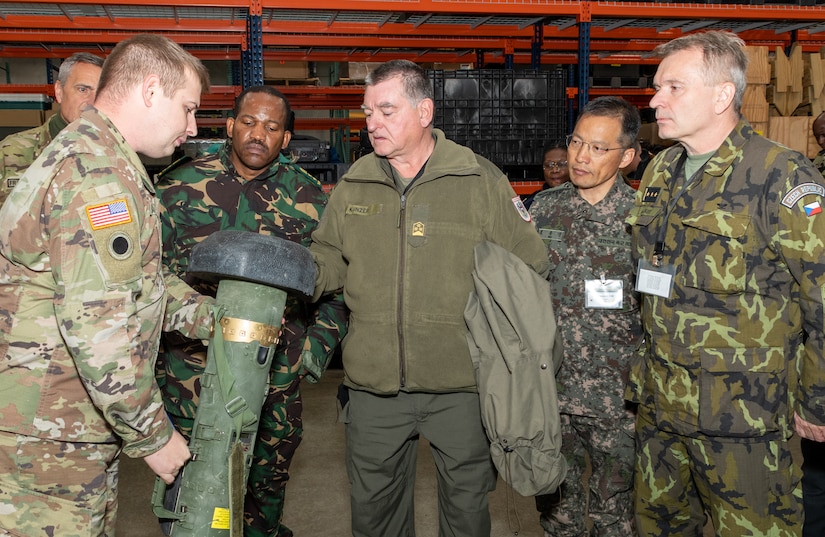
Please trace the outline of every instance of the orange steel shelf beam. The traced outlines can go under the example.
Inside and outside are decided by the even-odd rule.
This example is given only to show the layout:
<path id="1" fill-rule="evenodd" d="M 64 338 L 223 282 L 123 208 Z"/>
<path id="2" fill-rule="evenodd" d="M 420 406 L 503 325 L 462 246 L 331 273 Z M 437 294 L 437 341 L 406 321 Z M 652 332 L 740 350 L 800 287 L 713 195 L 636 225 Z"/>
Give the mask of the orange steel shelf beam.
<path id="1" fill-rule="evenodd" d="M 477 14 L 569 16 L 574 16 L 580 12 L 582 2 L 573 0 L 404 0 L 400 1 L 388 0 L 348 0 L 344 2 L 337 0 L 313 0 L 311 8 L 316 10 L 351 11 L 407 12 L 426 13 Z M 307 2 L 299 0 L 259 0 L 264 9 L 307 9 Z"/>
<path id="2" fill-rule="evenodd" d="M 590 10 L 592 17 L 642 18 L 687 19 L 765 20 L 821 21 L 825 15 L 825 6 L 802 6 L 773 4 L 763 5 L 733 4 L 710 4 L 612 1 L 590 1 Z"/>

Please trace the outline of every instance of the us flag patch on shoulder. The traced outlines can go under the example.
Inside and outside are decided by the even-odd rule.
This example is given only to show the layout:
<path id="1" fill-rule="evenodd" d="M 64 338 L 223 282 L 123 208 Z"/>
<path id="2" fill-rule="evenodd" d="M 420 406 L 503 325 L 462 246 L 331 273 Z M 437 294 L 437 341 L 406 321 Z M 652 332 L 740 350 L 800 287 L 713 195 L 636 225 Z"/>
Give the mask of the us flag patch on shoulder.
<path id="1" fill-rule="evenodd" d="M 132 217 L 126 199 L 120 199 L 111 202 L 87 207 L 86 210 L 92 229 L 96 230 L 116 225 L 128 223 L 132 221 Z"/>

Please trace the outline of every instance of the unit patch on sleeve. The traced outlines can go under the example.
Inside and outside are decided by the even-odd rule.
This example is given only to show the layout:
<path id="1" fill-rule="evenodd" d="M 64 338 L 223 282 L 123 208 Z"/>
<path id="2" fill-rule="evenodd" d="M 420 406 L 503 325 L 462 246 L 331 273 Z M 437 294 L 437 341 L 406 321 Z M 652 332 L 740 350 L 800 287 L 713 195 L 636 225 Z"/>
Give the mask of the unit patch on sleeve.
<path id="1" fill-rule="evenodd" d="M 816 183 L 804 183 L 795 187 L 784 196 L 781 202 L 781 204 L 791 209 L 802 197 L 809 195 L 815 195 L 821 197 L 825 196 L 825 187 Z"/>
<path id="2" fill-rule="evenodd" d="M 120 199 L 114 201 L 87 207 L 86 212 L 93 230 L 97 230 L 116 225 L 128 223 L 132 221 L 132 217 L 127 203 L 125 199 Z"/>
<path id="3" fill-rule="evenodd" d="M 520 197 L 521 196 L 517 196 L 513 198 L 512 197 L 512 201 L 522 219 L 527 222 L 531 222 L 531 217 L 526 207 Z"/>

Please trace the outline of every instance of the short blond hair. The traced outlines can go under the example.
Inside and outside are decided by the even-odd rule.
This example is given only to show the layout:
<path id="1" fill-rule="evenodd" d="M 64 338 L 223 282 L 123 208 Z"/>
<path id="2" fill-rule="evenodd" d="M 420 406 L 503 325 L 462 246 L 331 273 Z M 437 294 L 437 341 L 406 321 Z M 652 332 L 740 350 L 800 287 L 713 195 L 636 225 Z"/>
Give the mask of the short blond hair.
<path id="1" fill-rule="evenodd" d="M 190 73 L 201 82 L 202 92 L 208 92 L 210 84 L 208 72 L 202 62 L 169 38 L 155 34 L 139 34 L 117 44 L 104 62 L 99 82 L 98 95 L 116 101 L 123 99 L 134 86 L 142 83 L 146 76 L 156 74 L 160 79 L 161 88 L 167 97 L 171 97 L 177 91 L 185 86 L 187 77 Z"/>

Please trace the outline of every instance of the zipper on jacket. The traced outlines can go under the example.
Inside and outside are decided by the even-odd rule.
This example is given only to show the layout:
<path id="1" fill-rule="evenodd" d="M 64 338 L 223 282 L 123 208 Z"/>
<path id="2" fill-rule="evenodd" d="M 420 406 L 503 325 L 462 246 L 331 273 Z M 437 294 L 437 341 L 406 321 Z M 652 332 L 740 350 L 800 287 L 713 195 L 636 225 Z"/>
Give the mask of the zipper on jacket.
<path id="1" fill-rule="evenodd" d="M 400 199 L 400 207 L 398 221 L 398 226 L 400 238 L 399 243 L 399 261 L 397 283 L 398 302 L 397 303 L 397 316 L 398 320 L 397 327 L 398 334 L 400 387 L 404 387 L 406 383 L 404 347 L 403 320 L 404 274 L 405 253 L 406 249 L 405 232 L 405 213 L 407 197 L 406 193 L 402 193 Z"/>

